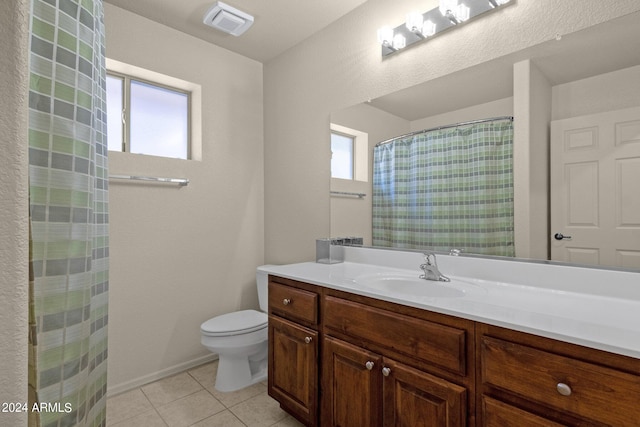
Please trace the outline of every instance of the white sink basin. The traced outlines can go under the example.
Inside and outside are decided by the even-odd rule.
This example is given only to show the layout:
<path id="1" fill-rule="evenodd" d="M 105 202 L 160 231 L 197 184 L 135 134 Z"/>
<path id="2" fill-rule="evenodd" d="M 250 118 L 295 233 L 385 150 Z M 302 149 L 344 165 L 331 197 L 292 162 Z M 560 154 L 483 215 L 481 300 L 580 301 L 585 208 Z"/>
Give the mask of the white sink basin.
<path id="1" fill-rule="evenodd" d="M 418 272 L 414 275 L 398 273 L 378 273 L 374 274 L 368 274 L 359 276 L 355 278 L 355 283 L 364 287 L 381 291 L 387 294 L 396 294 L 405 296 L 409 296 L 433 298 L 456 298 L 465 296 L 467 292 L 479 287 L 475 285 L 452 278 L 450 282 L 436 281 L 420 279 Z"/>

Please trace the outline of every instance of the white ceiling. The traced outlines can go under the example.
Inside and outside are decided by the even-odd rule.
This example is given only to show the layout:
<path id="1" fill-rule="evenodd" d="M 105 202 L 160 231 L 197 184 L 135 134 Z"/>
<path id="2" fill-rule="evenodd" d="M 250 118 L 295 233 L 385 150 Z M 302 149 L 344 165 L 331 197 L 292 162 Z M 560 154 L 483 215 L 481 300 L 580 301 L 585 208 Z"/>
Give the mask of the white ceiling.
<path id="1" fill-rule="evenodd" d="M 207 26 L 203 24 L 203 16 L 216 0 L 104 0 L 106 2 L 170 27 L 261 62 L 265 63 L 337 20 L 367 0 L 224 0 L 226 4 L 254 16 L 254 23 L 248 31 L 239 37 L 232 36 Z"/>

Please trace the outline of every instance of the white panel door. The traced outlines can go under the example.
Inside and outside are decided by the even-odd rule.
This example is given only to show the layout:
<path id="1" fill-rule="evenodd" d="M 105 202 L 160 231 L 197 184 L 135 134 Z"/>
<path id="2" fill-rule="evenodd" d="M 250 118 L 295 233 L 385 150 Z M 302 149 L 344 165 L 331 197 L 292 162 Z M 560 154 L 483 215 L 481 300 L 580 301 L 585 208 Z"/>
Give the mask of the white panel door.
<path id="1" fill-rule="evenodd" d="M 640 268 L 640 107 L 555 121 L 551 123 L 551 253 L 552 260 L 610 266 Z"/>

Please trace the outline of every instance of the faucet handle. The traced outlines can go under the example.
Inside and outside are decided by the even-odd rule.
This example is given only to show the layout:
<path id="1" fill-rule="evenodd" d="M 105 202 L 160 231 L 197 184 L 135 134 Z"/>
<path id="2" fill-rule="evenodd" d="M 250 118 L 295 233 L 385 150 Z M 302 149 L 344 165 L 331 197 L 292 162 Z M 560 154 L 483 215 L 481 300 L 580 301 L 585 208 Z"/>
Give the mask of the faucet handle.
<path id="1" fill-rule="evenodd" d="M 424 253 L 424 256 L 425 266 L 433 266 L 437 265 L 436 256 L 434 253 L 428 252 L 429 253 Z"/>

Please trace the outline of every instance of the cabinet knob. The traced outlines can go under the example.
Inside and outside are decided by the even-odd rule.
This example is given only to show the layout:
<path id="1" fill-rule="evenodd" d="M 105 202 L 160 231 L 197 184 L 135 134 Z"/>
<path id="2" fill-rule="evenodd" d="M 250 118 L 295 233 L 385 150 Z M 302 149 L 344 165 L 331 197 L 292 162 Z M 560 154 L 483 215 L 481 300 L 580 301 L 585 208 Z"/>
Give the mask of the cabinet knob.
<path id="1" fill-rule="evenodd" d="M 308 336 L 304 338 L 305 343 L 308 344 L 312 342 L 312 337 Z"/>
<path id="2" fill-rule="evenodd" d="M 382 370 L 382 372 L 383 376 L 388 377 L 390 375 L 391 371 L 391 369 L 387 367 L 383 367 Z"/>
<path id="3" fill-rule="evenodd" d="M 366 369 L 368 370 L 372 370 L 374 366 L 374 362 L 370 361 L 367 361 L 365 364 Z"/>
<path id="4" fill-rule="evenodd" d="M 283 298 L 283 303 L 284 305 L 288 305 L 291 304 L 291 299 L 285 298 L 284 300 Z"/>
<path id="5" fill-rule="evenodd" d="M 564 396 L 570 396 L 572 393 L 570 386 L 564 383 L 558 383 L 556 388 L 557 388 L 558 393 Z"/>

